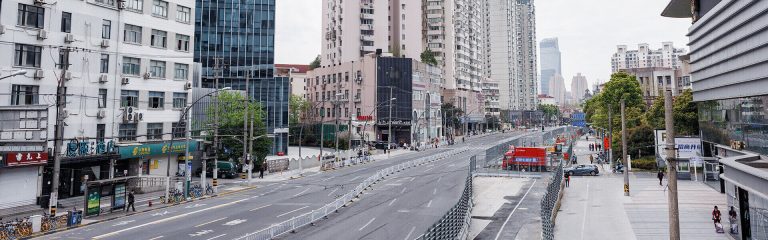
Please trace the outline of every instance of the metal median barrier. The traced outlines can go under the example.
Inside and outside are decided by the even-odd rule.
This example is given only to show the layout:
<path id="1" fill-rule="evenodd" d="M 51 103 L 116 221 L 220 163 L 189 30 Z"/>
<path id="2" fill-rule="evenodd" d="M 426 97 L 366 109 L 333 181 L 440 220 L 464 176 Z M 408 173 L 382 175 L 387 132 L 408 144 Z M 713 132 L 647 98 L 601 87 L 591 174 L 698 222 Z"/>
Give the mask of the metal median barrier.
<path id="1" fill-rule="evenodd" d="M 462 193 L 460 200 L 436 223 L 432 225 L 426 233 L 417 238 L 417 240 L 429 240 L 452 239 L 465 239 L 468 237 L 471 218 L 471 213 L 473 206 L 473 174 L 476 158 L 473 156 L 470 161 L 470 170 L 465 183 L 465 187 Z"/>
<path id="2" fill-rule="evenodd" d="M 283 222 L 275 224 L 267 228 L 236 238 L 238 240 L 267 240 L 275 238 L 283 234 L 295 231 L 297 229 L 308 225 L 325 218 L 356 198 L 366 189 L 376 182 L 387 176 L 406 169 L 448 157 L 468 150 L 467 148 L 461 148 L 434 155 L 421 158 L 407 162 L 398 164 L 378 171 L 358 185 L 350 192 L 328 204 L 318 209 L 292 218 Z M 471 188 L 469 191 L 471 196 Z M 465 221 L 469 221 L 468 217 Z M 471 182 L 471 176 L 469 181 Z M 468 185 L 471 187 L 471 183 Z"/>
<path id="3" fill-rule="evenodd" d="M 563 166 L 561 160 L 554 173 L 550 182 L 547 187 L 547 190 L 541 201 L 540 215 L 542 226 L 542 239 L 547 240 L 554 240 L 554 230 L 556 214 L 560 204 L 560 200 L 562 196 L 563 178 Z"/>

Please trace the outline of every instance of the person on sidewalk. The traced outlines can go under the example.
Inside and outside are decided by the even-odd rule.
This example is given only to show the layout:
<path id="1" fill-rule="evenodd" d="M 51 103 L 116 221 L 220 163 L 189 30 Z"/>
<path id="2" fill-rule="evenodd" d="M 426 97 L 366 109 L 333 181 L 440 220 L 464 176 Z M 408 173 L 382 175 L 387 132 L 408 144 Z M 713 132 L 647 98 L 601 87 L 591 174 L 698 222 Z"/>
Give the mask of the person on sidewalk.
<path id="1" fill-rule="evenodd" d="M 130 211 L 131 210 L 134 212 L 136 212 L 135 207 L 135 199 L 134 192 L 132 191 L 130 191 L 128 195 L 128 205 L 126 208 L 126 212 Z"/>
<path id="2" fill-rule="evenodd" d="M 565 172 L 564 178 L 566 187 L 569 187 L 570 178 L 570 174 L 569 172 Z"/>
<path id="3" fill-rule="evenodd" d="M 662 170 L 659 170 L 658 174 L 657 172 L 657 177 L 659 180 L 659 185 L 662 186 L 662 182 L 664 177 L 664 174 Z"/>
<path id="4" fill-rule="evenodd" d="M 594 164 L 594 158 L 592 154 L 589 155 L 590 163 L 590 164 Z"/>
<path id="5" fill-rule="evenodd" d="M 730 232 L 733 234 L 738 234 L 738 233 L 737 213 L 734 206 L 731 206 L 729 212 L 729 221 L 731 226 L 730 227 Z"/>
<path id="6" fill-rule="evenodd" d="M 267 162 L 265 161 L 263 161 L 260 169 L 259 170 L 260 174 L 259 178 L 263 179 L 264 173 L 264 172 L 267 168 Z"/>
<path id="7" fill-rule="evenodd" d="M 714 205 L 714 210 L 712 212 L 712 220 L 713 220 L 715 224 L 717 224 L 721 222 L 721 213 L 716 205 L 715 207 Z"/>

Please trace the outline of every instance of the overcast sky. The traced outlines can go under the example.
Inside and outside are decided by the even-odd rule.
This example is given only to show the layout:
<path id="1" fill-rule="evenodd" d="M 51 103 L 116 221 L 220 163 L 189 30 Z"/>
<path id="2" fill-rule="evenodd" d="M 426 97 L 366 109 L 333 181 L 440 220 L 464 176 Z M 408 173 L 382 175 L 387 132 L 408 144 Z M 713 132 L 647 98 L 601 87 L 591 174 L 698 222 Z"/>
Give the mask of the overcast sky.
<path id="1" fill-rule="evenodd" d="M 638 43 L 649 43 L 652 48 L 660 48 L 663 41 L 672 41 L 678 47 L 684 47 L 687 42 L 685 35 L 690 24 L 690 19 L 674 19 L 661 17 L 660 13 L 669 1 L 665 0 L 536 0 L 537 22 L 537 40 L 558 36 L 562 58 L 562 68 L 567 88 L 570 88 L 571 78 L 579 72 L 586 76 L 591 85 L 599 80 L 605 82 L 610 76 L 610 58 L 619 44 L 628 45 L 630 49 L 636 49 Z M 321 0 L 277 0 L 276 12 L 277 22 L 275 63 L 288 63 L 307 64 L 320 53 L 321 19 Z"/>

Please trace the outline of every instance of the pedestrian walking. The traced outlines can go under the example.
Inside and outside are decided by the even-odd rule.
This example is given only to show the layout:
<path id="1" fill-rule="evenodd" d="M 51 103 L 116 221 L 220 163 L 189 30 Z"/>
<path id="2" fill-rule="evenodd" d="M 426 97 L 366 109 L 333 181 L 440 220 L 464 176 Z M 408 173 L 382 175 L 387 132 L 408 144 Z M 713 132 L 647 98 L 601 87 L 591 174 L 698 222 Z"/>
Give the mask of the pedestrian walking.
<path id="1" fill-rule="evenodd" d="M 267 163 L 266 161 L 262 161 L 261 168 L 259 170 L 260 174 L 259 178 L 263 179 L 264 173 L 264 171 L 267 169 L 268 165 L 267 167 Z"/>
<path id="2" fill-rule="evenodd" d="M 566 187 L 569 187 L 570 178 L 570 174 L 569 172 L 565 172 L 564 178 L 565 180 Z"/>
<path id="3" fill-rule="evenodd" d="M 716 230 L 716 232 L 721 233 L 723 233 L 724 232 L 722 227 L 721 220 L 721 212 L 719 211 L 717 206 L 714 206 L 714 210 L 712 212 L 712 219 L 714 223 Z"/>
<path id="4" fill-rule="evenodd" d="M 662 186 L 662 181 L 664 177 L 664 174 L 662 170 L 659 170 L 657 174 L 657 178 L 659 179 L 659 185 Z"/>
<path id="5" fill-rule="evenodd" d="M 134 192 L 132 191 L 130 191 L 128 195 L 128 205 L 126 208 L 126 212 L 131 210 L 135 212 L 135 199 Z"/>
<path id="6" fill-rule="evenodd" d="M 729 212 L 730 232 L 733 234 L 738 234 L 738 233 L 737 213 L 734 206 L 731 206 Z"/>
<path id="7" fill-rule="evenodd" d="M 592 154 L 589 155 L 590 163 L 591 164 L 595 163 L 594 162 L 594 158 Z"/>

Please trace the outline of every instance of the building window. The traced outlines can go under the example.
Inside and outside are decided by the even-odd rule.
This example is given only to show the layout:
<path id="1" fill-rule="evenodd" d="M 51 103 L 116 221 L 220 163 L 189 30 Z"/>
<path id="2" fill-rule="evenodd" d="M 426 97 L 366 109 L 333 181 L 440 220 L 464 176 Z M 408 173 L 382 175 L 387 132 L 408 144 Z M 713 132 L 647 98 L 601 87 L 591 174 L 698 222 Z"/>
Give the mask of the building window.
<path id="1" fill-rule="evenodd" d="M 165 78 L 165 75 L 166 63 L 163 61 L 150 60 L 150 77 L 157 78 Z"/>
<path id="2" fill-rule="evenodd" d="M 96 135 L 97 141 L 104 141 L 105 137 L 105 124 L 97 124 L 97 129 Z"/>
<path id="3" fill-rule="evenodd" d="M 101 54 L 100 65 L 100 73 L 108 73 L 109 67 L 109 54 Z"/>
<path id="4" fill-rule="evenodd" d="M 115 6 L 115 1 L 113 0 L 96 0 L 94 1 L 101 4 L 105 4 L 111 6 Z"/>
<path id="5" fill-rule="evenodd" d="M 140 70 L 141 69 L 140 62 L 140 58 L 124 57 L 123 60 L 123 74 L 136 76 L 140 75 Z"/>
<path id="6" fill-rule="evenodd" d="M 176 34 L 176 38 L 177 42 L 176 49 L 178 51 L 182 51 L 187 52 L 189 51 L 189 47 L 190 37 L 186 35 L 178 34 Z"/>
<path id="7" fill-rule="evenodd" d="M 45 9 L 42 7 L 32 6 L 34 5 L 18 4 L 18 25 L 24 27 L 43 28 L 44 22 Z"/>
<path id="8" fill-rule="evenodd" d="M 190 21 L 191 9 L 188 7 L 177 5 L 177 10 L 176 21 L 184 23 L 190 23 Z"/>
<path id="9" fill-rule="evenodd" d="M 136 11 L 141 12 L 143 11 L 143 0 L 128 0 L 125 8 Z"/>
<path id="10" fill-rule="evenodd" d="M 167 18 L 168 2 L 159 0 L 154 0 L 153 3 L 153 8 L 152 15 L 155 16 L 166 18 Z"/>
<path id="11" fill-rule="evenodd" d="M 178 122 L 175 122 L 173 123 L 172 124 L 173 138 L 185 138 L 186 129 L 185 128 L 184 124 L 178 124 Z"/>
<path id="12" fill-rule="evenodd" d="M 69 50 L 64 49 L 60 49 L 59 52 L 59 60 L 57 65 L 58 69 L 64 69 L 66 68 L 64 67 L 69 65 Z"/>
<path id="13" fill-rule="evenodd" d="M 153 109 L 162 109 L 164 104 L 164 92 L 158 92 L 150 91 L 149 93 L 149 97 L 148 108 Z"/>
<path id="14" fill-rule="evenodd" d="M 121 90 L 121 107 L 134 107 L 134 108 L 138 107 L 139 97 L 139 92 L 135 90 Z"/>
<path id="15" fill-rule="evenodd" d="M 163 123 L 148 123 L 147 126 L 147 140 L 162 140 L 163 130 Z"/>
<path id="16" fill-rule="evenodd" d="M 142 27 L 128 24 L 125 25 L 124 36 L 124 42 L 130 43 L 141 44 L 142 40 Z"/>
<path id="17" fill-rule="evenodd" d="M 177 93 L 173 93 L 173 108 L 180 109 L 185 108 L 187 103 L 187 93 L 181 93 L 175 92 Z"/>
<path id="18" fill-rule="evenodd" d="M 98 107 L 101 108 L 106 108 L 107 104 L 107 100 L 108 100 L 107 96 L 108 90 L 106 89 L 99 89 L 98 103 Z"/>
<path id="19" fill-rule="evenodd" d="M 119 141 L 136 141 L 137 129 L 137 124 L 133 123 L 125 123 L 119 125 Z"/>
<path id="20" fill-rule="evenodd" d="M 173 66 L 175 67 L 175 71 L 174 78 L 180 80 L 186 80 L 188 79 L 188 75 L 189 67 L 187 64 L 183 64 L 177 63 Z"/>
<path id="21" fill-rule="evenodd" d="M 12 85 L 11 101 L 11 105 L 34 105 L 38 104 L 39 96 L 39 86 L 33 85 Z"/>
<path id="22" fill-rule="evenodd" d="M 68 12 L 62 12 L 61 25 L 61 32 L 69 33 L 71 32 L 72 18 L 72 14 Z"/>
<path id="23" fill-rule="evenodd" d="M 16 44 L 15 47 L 14 66 L 30 67 L 34 67 L 38 68 L 40 67 L 41 55 L 42 47 L 38 46 L 21 44 Z"/>
<path id="24" fill-rule="evenodd" d="M 161 48 L 166 48 L 167 44 L 167 32 L 159 30 L 153 29 L 151 31 L 151 46 Z"/>
<path id="25" fill-rule="evenodd" d="M 111 37 L 111 21 L 109 20 L 103 20 L 102 25 L 102 39 L 110 39 Z"/>

